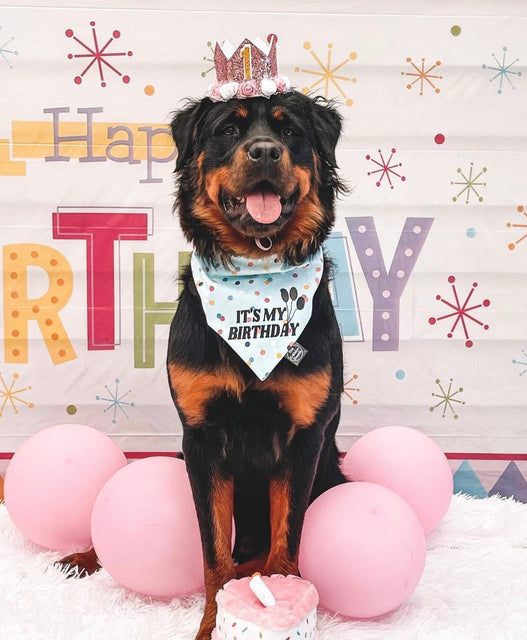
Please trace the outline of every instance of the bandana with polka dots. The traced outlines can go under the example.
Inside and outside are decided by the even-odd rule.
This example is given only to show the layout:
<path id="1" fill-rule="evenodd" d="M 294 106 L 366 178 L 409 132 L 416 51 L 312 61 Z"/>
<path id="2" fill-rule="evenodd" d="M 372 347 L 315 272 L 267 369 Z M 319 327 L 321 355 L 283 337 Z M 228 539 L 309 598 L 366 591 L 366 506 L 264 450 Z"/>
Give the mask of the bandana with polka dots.
<path id="1" fill-rule="evenodd" d="M 299 337 L 310 319 L 312 310 L 312 301 L 321 279 L 324 266 L 323 251 L 319 250 L 309 261 L 297 266 L 286 265 L 274 255 L 258 259 L 232 258 L 230 269 L 216 263 L 205 262 L 194 252 L 191 259 L 192 273 L 209 326 L 233 349 L 261 380 L 265 380 Z"/>

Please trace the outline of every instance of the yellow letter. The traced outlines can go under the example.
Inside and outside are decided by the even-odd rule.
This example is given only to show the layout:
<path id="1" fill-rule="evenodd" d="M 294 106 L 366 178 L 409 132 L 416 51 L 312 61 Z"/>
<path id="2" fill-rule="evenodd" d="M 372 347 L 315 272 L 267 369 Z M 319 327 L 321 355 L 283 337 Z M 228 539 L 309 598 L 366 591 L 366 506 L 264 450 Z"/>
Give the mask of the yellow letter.
<path id="1" fill-rule="evenodd" d="M 4 293 L 5 361 L 9 363 L 28 363 L 28 321 L 36 320 L 54 364 L 60 364 L 76 358 L 76 354 L 58 314 L 68 301 L 73 290 L 73 274 L 70 264 L 61 253 L 48 246 L 33 244 L 15 244 L 5 246 L 3 250 Z M 49 281 L 48 290 L 40 298 L 28 299 L 28 266 L 42 268 L 47 274 Z"/>

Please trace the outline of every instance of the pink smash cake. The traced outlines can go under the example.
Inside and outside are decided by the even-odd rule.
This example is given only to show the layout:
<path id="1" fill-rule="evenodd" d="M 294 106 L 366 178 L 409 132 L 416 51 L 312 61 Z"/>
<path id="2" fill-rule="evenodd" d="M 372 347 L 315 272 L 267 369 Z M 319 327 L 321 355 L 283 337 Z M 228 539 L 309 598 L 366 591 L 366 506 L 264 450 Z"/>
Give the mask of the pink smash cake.
<path id="1" fill-rule="evenodd" d="M 218 593 L 216 597 L 218 608 L 215 629 L 212 634 L 212 640 L 296 640 L 316 640 L 316 615 L 318 600 L 318 594 L 313 584 L 296 576 L 271 575 L 271 577 L 261 576 L 263 581 L 274 597 L 275 605 L 265 606 L 252 591 L 249 585 L 251 578 L 245 578 L 229 581 Z"/>

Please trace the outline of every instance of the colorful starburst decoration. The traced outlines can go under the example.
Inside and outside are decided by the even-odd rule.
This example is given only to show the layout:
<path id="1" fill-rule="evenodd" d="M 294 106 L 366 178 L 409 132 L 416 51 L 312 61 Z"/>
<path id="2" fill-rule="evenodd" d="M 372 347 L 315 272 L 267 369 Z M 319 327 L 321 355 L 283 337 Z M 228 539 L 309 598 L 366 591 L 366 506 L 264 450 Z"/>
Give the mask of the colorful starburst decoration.
<path id="1" fill-rule="evenodd" d="M 498 94 L 503 94 L 504 86 L 508 86 L 513 90 L 516 88 L 511 80 L 513 76 L 519 77 L 522 75 L 521 71 L 513 70 L 512 67 L 519 62 L 518 57 L 511 62 L 507 63 L 507 47 L 503 46 L 502 49 L 503 54 L 500 61 L 493 52 L 492 56 L 494 59 L 495 65 L 489 65 L 483 64 L 482 68 L 487 71 L 496 72 L 489 80 L 491 82 L 498 81 L 499 83 L 497 91 Z"/>
<path id="2" fill-rule="evenodd" d="M 374 158 L 369 154 L 364 157 L 378 167 L 377 168 L 367 173 L 368 176 L 373 175 L 377 177 L 376 186 L 379 187 L 383 184 L 383 180 L 389 185 L 390 189 L 394 188 L 393 180 L 396 178 L 403 182 L 407 179 L 397 171 L 402 165 L 402 163 L 393 162 L 393 158 L 396 152 L 396 148 L 392 148 L 389 156 L 386 160 L 385 154 L 382 150 L 378 150 L 378 159 Z"/>
<path id="3" fill-rule="evenodd" d="M 133 56 L 132 51 L 114 51 L 110 50 L 114 42 L 121 37 L 120 31 L 114 30 L 112 34 L 101 47 L 96 29 L 96 23 L 92 20 L 90 24 L 93 42 L 89 44 L 77 37 L 72 29 L 67 29 L 65 32 L 66 37 L 70 38 L 80 46 L 82 53 L 68 53 L 68 59 L 72 60 L 83 59 L 87 64 L 78 76 L 74 76 L 74 82 L 79 85 L 83 82 L 85 75 L 93 68 L 98 71 L 101 87 L 107 87 L 107 82 L 104 73 L 110 71 L 121 78 L 122 82 L 126 84 L 130 82 L 130 76 L 122 74 L 115 65 L 111 63 L 109 59 L 126 56 Z"/>
<path id="4" fill-rule="evenodd" d="M 108 406 L 102 411 L 105 413 L 112 410 L 112 423 L 117 424 L 117 412 L 118 412 L 127 419 L 129 419 L 127 408 L 132 408 L 136 406 L 134 402 L 125 401 L 124 398 L 132 392 L 130 390 L 120 395 L 119 388 L 120 381 L 117 377 L 115 380 L 115 390 L 111 391 L 109 387 L 105 384 L 105 388 L 109 396 L 110 397 L 105 397 L 97 395 L 95 400 L 99 401 L 106 402 Z"/>
<path id="5" fill-rule="evenodd" d="M 474 163 L 471 161 L 468 174 L 467 176 L 461 167 L 456 170 L 462 179 L 459 181 L 451 181 L 451 185 L 462 186 L 461 190 L 451 199 L 455 202 L 458 201 L 461 196 L 465 195 L 465 204 L 469 204 L 471 196 L 475 196 L 479 202 L 483 202 L 483 197 L 478 190 L 479 189 L 486 186 L 486 182 L 480 180 L 481 176 L 487 172 L 487 168 L 483 167 L 477 175 L 473 170 Z"/>
<path id="6" fill-rule="evenodd" d="M 3 417 L 6 407 L 10 407 L 15 414 L 18 414 L 18 405 L 26 406 L 29 408 L 33 408 L 34 404 L 22 398 L 21 394 L 31 390 L 32 386 L 20 387 L 16 387 L 17 382 L 19 377 L 19 373 L 14 373 L 10 382 L 7 382 L 3 375 L 0 372 L 0 418 Z"/>
<path id="7" fill-rule="evenodd" d="M 0 56 L 8 66 L 12 69 L 13 67 L 10 61 L 10 56 L 14 56 L 18 55 L 18 51 L 11 48 L 14 41 L 14 36 L 3 42 L 0 38 Z M 0 30 L 3 28 L 0 24 Z"/>
<path id="8" fill-rule="evenodd" d="M 405 87 L 410 90 L 415 86 L 419 86 L 419 95 L 424 95 L 424 91 L 426 87 L 430 87 L 436 94 L 440 93 L 440 89 L 437 85 L 437 81 L 443 79 L 443 76 L 432 72 L 438 69 L 441 65 L 441 61 L 438 60 L 434 63 L 430 65 L 425 64 L 426 59 L 422 58 L 419 66 L 409 57 L 405 60 L 412 66 L 412 71 L 401 72 L 401 75 L 410 78 L 414 78 Z"/>
<path id="9" fill-rule="evenodd" d="M 429 323 L 433 325 L 444 320 L 453 320 L 451 327 L 447 334 L 447 338 L 452 338 L 458 328 L 461 328 L 465 339 L 465 346 L 469 348 L 474 344 L 469 334 L 470 322 L 481 327 L 485 330 L 489 330 L 489 325 L 484 323 L 474 316 L 473 312 L 478 309 L 489 307 L 490 303 L 489 299 L 485 299 L 480 303 L 470 305 L 473 294 L 478 286 L 478 282 L 473 282 L 471 287 L 462 302 L 455 284 L 456 280 L 455 276 L 449 276 L 448 281 L 451 286 L 453 300 L 450 301 L 438 294 L 435 298 L 453 311 L 442 316 L 434 317 L 429 317 Z"/>
<path id="10" fill-rule="evenodd" d="M 464 405 L 466 402 L 454 397 L 463 392 L 463 388 L 460 387 L 453 391 L 453 378 L 449 379 L 448 387 L 443 386 L 440 379 L 436 379 L 435 382 L 439 390 L 439 393 L 433 392 L 432 396 L 439 399 L 438 403 L 428 408 L 432 412 L 438 409 L 442 409 L 442 418 L 445 418 L 448 410 L 449 410 L 454 419 L 458 419 L 459 416 L 456 411 L 455 405 Z"/>
<path id="11" fill-rule="evenodd" d="M 345 382 L 344 387 L 344 393 L 351 401 L 354 405 L 358 405 L 358 401 L 353 394 L 357 392 L 360 392 L 360 388 L 353 386 L 349 386 L 356 383 L 355 382 L 358 378 L 358 374 L 355 374 Z"/>
<path id="12" fill-rule="evenodd" d="M 201 72 L 201 77 L 206 77 L 206 75 L 215 70 L 214 59 L 214 50 L 212 41 L 207 41 L 207 47 L 210 52 L 210 57 L 203 56 L 203 61 L 209 63 L 210 66 L 204 71 Z"/>
<path id="13" fill-rule="evenodd" d="M 520 367 L 521 369 L 519 373 L 519 376 L 523 376 L 523 375 L 527 374 L 527 351 L 524 349 L 521 350 L 522 354 L 521 359 L 513 359 L 512 362 L 514 365 Z"/>
<path id="14" fill-rule="evenodd" d="M 527 238 L 527 213 L 524 206 L 519 205 L 516 210 L 525 218 L 525 223 L 521 224 L 508 222 L 507 225 L 508 228 L 513 228 L 522 229 L 522 235 L 516 240 L 508 244 L 509 250 L 514 250 L 517 246 L 520 243 Z"/>
<path id="15" fill-rule="evenodd" d="M 325 98 L 330 98 L 335 90 L 345 102 L 345 106 L 351 106 L 354 102 L 348 95 L 346 90 L 349 83 L 354 84 L 357 80 L 356 78 L 343 74 L 343 69 L 352 61 L 357 60 L 357 52 L 352 52 L 335 65 L 332 60 L 333 48 L 333 43 L 327 44 L 327 52 L 326 61 L 324 62 L 313 49 L 310 42 L 304 42 L 304 49 L 310 52 L 312 57 L 318 66 L 316 69 L 307 69 L 296 66 L 295 71 L 306 74 L 312 77 L 313 82 L 301 90 L 306 94 L 314 90 L 322 89 Z"/>

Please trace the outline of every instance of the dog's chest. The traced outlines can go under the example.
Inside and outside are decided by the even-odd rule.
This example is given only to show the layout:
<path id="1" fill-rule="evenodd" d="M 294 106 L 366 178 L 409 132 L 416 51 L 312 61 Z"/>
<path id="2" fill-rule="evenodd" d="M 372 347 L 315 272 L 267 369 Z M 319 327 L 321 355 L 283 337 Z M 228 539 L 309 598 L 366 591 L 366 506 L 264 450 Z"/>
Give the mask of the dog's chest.
<path id="1" fill-rule="evenodd" d="M 205 368 L 173 362 L 168 367 L 171 387 L 175 394 L 175 401 L 188 427 L 200 428 L 209 423 L 224 424 L 228 431 L 230 425 L 239 425 L 244 428 L 249 428 L 255 424 L 263 424 L 267 432 L 281 421 L 289 432 L 308 427 L 314 423 L 318 412 L 328 397 L 331 385 L 331 373 L 329 365 L 302 375 L 287 371 L 274 374 L 263 382 L 256 379 L 248 381 L 237 368 L 219 364 Z M 289 433 L 290 438 L 295 433 Z"/>
<path id="2" fill-rule="evenodd" d="M 294 380 L 287 376 L 271 376 L 270 380 L 250 386 L 238 397 L 224 390 L 210 399 L 205 409 L 205 421 L 197 429 L 202 431 L 203 439 L 211 446 L 233 475 L 242 477 L 248 472 L 263 476 L 268 475 L 276 465 L 286 460 L 290 454 L 292 444 L 300 431 L 313 428 L 320 408 L 326 403 L 328 395 L 329 377 L 324 371 Z"/>

